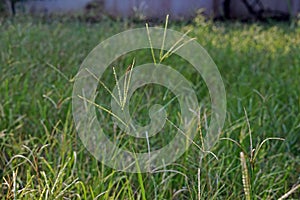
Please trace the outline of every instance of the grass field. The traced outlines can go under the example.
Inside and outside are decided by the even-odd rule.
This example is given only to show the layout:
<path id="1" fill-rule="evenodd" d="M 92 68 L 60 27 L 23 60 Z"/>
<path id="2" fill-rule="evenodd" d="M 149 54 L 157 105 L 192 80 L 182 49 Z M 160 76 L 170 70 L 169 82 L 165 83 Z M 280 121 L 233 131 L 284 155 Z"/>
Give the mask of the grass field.
<path id="1" fill-rule="evenodd" d="M 194 37 L 208 52 L 217 65 L 225 84 L 227 99 L 227 110 L 225 126 L 222 131 L 221 138 L 211 151 L 216 155 L 217 159 L 210 154 L 200 161 L 200 151 L 197 145 L 201 146 L 201 134 L 196 134 L 195 143 L 173 164 L 149 173 L 132 174 L 113 170 L 95 159 L 83 146 L 76 132 L 73 121 L 71 95 L 75 76 L 83 60 L 93 48 L 106 38 L 130 28 L 145 27 L 143 23 L 134 24 L 126 21 L 113 21 L 107 20 L 93 24 L 69 20 L 62 22 L 62 20 L 40 20 L 18 17 L 14 19 L 0 19 L 0 176 L 1 180 L 0 199 L 236 199 L 278 199 L 294 188 L 288 199 L 300 199 L 300 27 L 295 23 L 259 24 L 261 23 L 245 24 L 234 22 L 205 22 L 199 18 L 188 24 L 170 22 L 169 28 L 182 32 L 190 31 L 189 36 Z M 174 97 L 162 87 L 151 85 L 138 90 L 131 99 L 130 109 L 135 119 L 144 125 L 149 123 L 148 108 L 155 103 L 166 104 Z M 199 131 L 205 133 L 210 113 L 208 91 L 200 75 L 182 59 L 175 57 L 164 62 L 173 67 L 191 81 L 203 106 Z M 106 125 L 107 134 L 112 140 L 118 138 L 124 142 L 123 148 L 131 147 L 136 151 L 143 151 L 145 146 L 136 144 L 134 139 L 128 138 L 120 131 L 113 130 L 109 114 L 98 112 L 98 119 Z M 137 65 L 152 61 L 151 52 L 147 50 L 131 53 L 118 59 L 114 64 L 118 74 L 123 74 L 134 58 Z M 167 125 L 164 137 L 151 138 L 150 143 L 158 148 L 168 143 L 176 129 Z M 167 109 L 169 119 L 177 123 L 179 110 L 177 102 L 172 102 Z M 111 97 L 102 89 L 98 96 L 104 105 L 109 105 Z M 113 72 L 108 70 L 104 77 L 108 87 L 112 88 L 114 83 Z M 244 152 L 245 160 L 240 159 L 240 152 Z"/>

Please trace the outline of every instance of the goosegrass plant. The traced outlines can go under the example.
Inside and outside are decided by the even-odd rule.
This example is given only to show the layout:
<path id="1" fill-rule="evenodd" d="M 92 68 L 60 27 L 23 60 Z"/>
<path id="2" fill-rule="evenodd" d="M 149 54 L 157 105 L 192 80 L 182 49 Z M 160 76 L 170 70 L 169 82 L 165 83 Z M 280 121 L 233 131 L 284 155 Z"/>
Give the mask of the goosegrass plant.
<path id="1" fill-rule="evenodd" d="M 16 19 L 1 19 L 0 44 L 1 53 L 0 66 L 0 159 L 0 199 L 236 199 L 263 199 L 299 199 L 300 156 L 300 141 L 299 134 L 300 115 L 299 90 L 300 58 L 298 53 L 300 49 L 299 27 L 281 23 L 273 24 L 254 23 L 250 24 L 219 22 L 193 22 L 188 24 L 169 21 L 167 27 L 183 32 L 189 31 L 188 35 L 197 40 L 209 53 L 217 65 L 223 78 L 227 94 L 227 119 L 221 135 L 222 139 L 210 150 L 215 156 L 209 153 L 200 161 L 201 151 L 198 147 L 202 148 L 201 138 L 205 136 L 210 116 L 208 92 L 202 78 L 183 60 L 172 54 L 172 59 L 165 58 L 160 62 L 172 66 L 192 82 L 202 105 L 198 112 L 198 133 L 189 149 L 174 163 L 149 173 L 130 174 L 111 169 L 95 159 L 84 147 L 77 135 L 72 117 L 71 94 L 75 76 L 80 65 L 92 48 L 105 39 L 128 28 L 144 27 L 144 23 L 131 24 L 127 21 L 113 21 L 107 20 L 92 24 L 75 21 L 54 19 L 45 21 L 16 15 Z M 149 85 L 132 96 L 130 101 L 132 116 L 143 124 L 147 124 L 148 107 L 156 103 L 165 105 L 175 97 L 162 88 Z M 150 50 L 133 53 L 122 57 L 113 64 L 116 74 L 130 74 L 131 68 L 153 60 Z M 98 119 L 108 123 L 109 137 L 123 139 L 120 145 L 131 150 L 129 146 L 136 141 L 131 138 L 126 138 L 125 134 L 111 124 L 111 113 L 99 112 Z M 166 144 L 177 129 L 168 122 L 165 138 L 149 139 L 149 146 Z M 172 101 L 166 108 L 169 114 L 169 120 L 175 124 L 179 112 L 176 108 L 176 101 Z M 102 81 L 110 91 L 116 80 L 111 67 Z M 158 63 L 165 54 L 158 50 L 152 49 Z M 104 89 L 101 94 L 105 102 L 110 102 L 111 95 Z M 243 181 L 249 179 L 250 190 L 249 195 L 244 191 L 248 186 Z M 147 140 L 142 146 L 147 153 Z M 240 152 L 243 152 L 245 160 L 241 161 Z"/>
<path id="2" fill-rule="evenodd" d="M 248 153 L 245 147 L 244 147 L 238 142 L 232 139 L 228 138 L 219 138 L 222 140 L 228 140 L 232 142 L 237 145 L 240 149 L 241 150 L 240 155 L 241 162 L 242 176 L 243 186 L 246 200 L 248 200 L 252 199 L 251 196 L 255 196 L 255 191 L 251 189 L 254 189 L 252 185 L 256 183 L 254 182 L 257 171 L 255 168 L 256 166 L 256 159 L 258 154 L 264 143 L 265 143 L 270 140 L 280 140 L 284 141 L 284 139 L 282 138 L 267 138 L 265 139 L 254 148 L 253 146 L 253 142 L 251 129 L 247 113 L 244 107 L 245 116 L 247 124 L 249 131 L 249 140 L 250 145 L 249 147 L 249 151 Z M 249 171 L 247 164 L 247 160 L 250 166 L 250 170 Z"/>

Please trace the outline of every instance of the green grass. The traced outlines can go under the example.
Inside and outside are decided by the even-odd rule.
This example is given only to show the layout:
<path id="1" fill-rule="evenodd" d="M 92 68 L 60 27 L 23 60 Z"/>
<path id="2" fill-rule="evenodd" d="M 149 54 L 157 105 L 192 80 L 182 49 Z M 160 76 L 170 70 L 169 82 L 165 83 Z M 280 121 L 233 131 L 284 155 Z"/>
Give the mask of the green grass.
<path id="1" fill-rule="evenodd" d="M 191 30 L 189 36 L 196 37 L 198 42 L 208 51 L 218 67 L 226 87 L 227 101 L 227 118 L 221 137 L 228 139 L 220 140 L 212 150 L 218 159 L 210 154 L 200 161 L 200 152 L 196 145 L 192 145 L 187 152 L 171 165 L 152 173 L 132 174 L 113 170 L 96 160 L 85 148 L 77 135 L 72 117 L 71 94 L 75 76 L 83 60 L 98 43 L 115 34 L 130 28 L 145 27 L 143 23 L 135 24 L 108 20 L 94 24 L 68 20 L 64 22 L 57 20 L 36 20 L 18 17 L 14 19 L 0 19 L 0 159 L 0 199 L 175 199 L 250 199 L 244 194 L 243 175 L 247 166 L 251 199 L 277 199 L 300 183 L 300 27 L 288 24 L 271 24 L 213 23 L 196 20 L 189 24 L 169 22 L 169 28 L 184 32 Z M 148 112 L 150 106 L 157 103 L 165 105 L 174 97 L 162 87 L 151 85 L 138 90 L 131 99 L 130 110 L 137 121 L 144 125 L 149 123 Z M 183 60 L 174 55 L 173 59 L 168 59 L 163 62 L 172 66 L 192 82 L 203 105 L 209 105 L 209 97 L 205 84 L 193 68 Z M 98 118 L 107 124 L 107 134 L 112 139 L 120 139 L 122 148 L 131 148 L 137 151 L 145 151 L 145 141 L 138 141 L 113 128 L 110 114 L 99 111 Z M 152 61 L 151 51 L 147 50 L 131 53 L 120 58 L 114 64 L 118 75 L 123 74 L 134 58 L 137 66 Z M 168 143 L 176 129 L 167 123 L 164 137 L 151 138 L 149 143 L 158 148 Z M 179 115 L 178 103 L 174 101 L 166 108 L 169 118 L 175 123 Z M 201 131 L 205 134 L 206 124 L 210 111 L 208 106 L 201 109 Z M 103 79 L 110 89 L 114 86 L 113 70 L 107 70 Z M 257 148 L 266 138 L 285 138 L 285 141 L 273 140 L 267 141 L 262 145 L 253 162 L 250 151 Z M 98 96 L 103 105 L 110 105 L 110 95 L 103 88 Z M 241 164 L 240 157 L 241 147 L 246 152 L 246 165 Z M 300 193 L 298 188 L 288 198 L 299 199 Z M 201 146 L 201 138 L 199 133 L 194 142 Z M 159 55 L 160 51 L 155 49 L 154 54 Z"/>

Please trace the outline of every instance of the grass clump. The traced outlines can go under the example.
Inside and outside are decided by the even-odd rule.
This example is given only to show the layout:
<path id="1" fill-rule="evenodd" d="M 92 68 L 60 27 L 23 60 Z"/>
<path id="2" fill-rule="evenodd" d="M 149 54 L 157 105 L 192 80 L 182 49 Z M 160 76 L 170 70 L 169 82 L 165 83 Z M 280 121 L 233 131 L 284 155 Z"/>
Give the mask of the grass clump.
<path id="1" fill-rule="evenodd" d="M 101 41 L 128 28 L 144 27 L 144 24 L 132 24 L 126 21 L 113 22 L 108 20 L 93 24 L 71 21 L 63 23 L 58 20 L 52 22 L 17 18 L 1 21 L 0 45 L 0 166 L 1 190 L 0 195 L 2 199 L 126 199 L 248 199 L 259 199 L 298 198 L 300 194 L 299 188 L 300 174 L 300 138 L 299 134 L 300 122 L 300 93 L 299 89 L 300 61 L 300 27 L 284 24 L 255 24 L 195 22 L 190 24 L 168 22 L 170 28 L 183 32 L 190 30 L 189 35 L 195 38 L 209 53 L 217 65 L 223 78 L 227 94 L 227 119 L 222 134 L 223 139 L 211 150 L 215 155 L 210 154 L 200 161 L 201 154 L 197 146 L 201 146 L 201 138 L 206 132 L 210 114 L 209 105 L 209 98 L 205 84 L 200 76 L 190 65 L 180 58 L 169 59 L 156 59 L 173 67 L 191 81 L 202 106 L 199 113 L 199 134 L 188 151 L 176 162 L 152 173 L 128 174 L 111 169 L 96 160 L 81 143 L 76 133 L 72 116 L 71 94 L 74 78 L 80 65 L 89 52 Z M 131 100 L 135 106 L 130 108 L 133 115 L 143 124 L 148 120 L 148 108 L 156 103 L 166 104 L 174 97 L 163 88 L 155 86 L 148 86 L 137 91 Z M 134 59 L 136 66 L 153 61 L 153 55 L 162 58 L 164 54 L 159 50 L 154 49 L 152 53 L 148 51 L 134 52 L 115 60 L 115 74 L 124 74 Z M 110 113 L 99 113 L 98 118 L 108 124 L 109 138 L 123 138 L 125 134 L 112 126 Z M 172 137 L 172 133 L 178 131 L 170 124 L 165 128 L 167 134 L 159 139 L 149 138 L 149 145 L 165 145 Z M 106 71 L 103 81 L 110 90 L 115 86 L 114 71 Z M 176 120 L 179 112 L 178 105 L 175 101 L 170 104 L 168 112 L 171 121 Z M 111 97 L 107 90 L 101 90 L 103 105 L 109 105 Z M 265 142 L 272 138 L 284 138 L 284 141 Z M 134 139 L 126 138 L 126 142 L 136 143 Z"/>

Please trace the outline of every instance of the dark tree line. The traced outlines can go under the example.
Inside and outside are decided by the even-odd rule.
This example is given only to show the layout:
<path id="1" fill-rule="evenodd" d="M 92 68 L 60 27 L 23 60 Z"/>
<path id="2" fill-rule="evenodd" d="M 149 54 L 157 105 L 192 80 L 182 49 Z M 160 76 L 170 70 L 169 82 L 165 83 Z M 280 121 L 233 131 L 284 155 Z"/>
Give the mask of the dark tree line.
<path id="1" fill-rule="evenodd" d="M 244 5 L 248 12 L 251 16 L 258 20 L 264 20 L 267 18 L 272 18 L 280 20 L 286 20 L 290 19 L 291 15 L 291 13 L 288 13 L 276 10 L 271 10 L 264 7 L 264 5 L 261 0 L 240 0 Z M 223 8 L 224 18 L 226 19 L 230 19 L 231 17 L 231 11 L 232 1 L 230 0 L 224 0 L 223 3 Z"/>
<path id="2" fill-rule="evenodd" d="M 16 4 L 18 1 L 22 1 L 20 0 L 0 0 L 0 7 L 2 11 L 5 11 L 5 7 L 12 15 L 15 15 L 16 13 Z"/>

